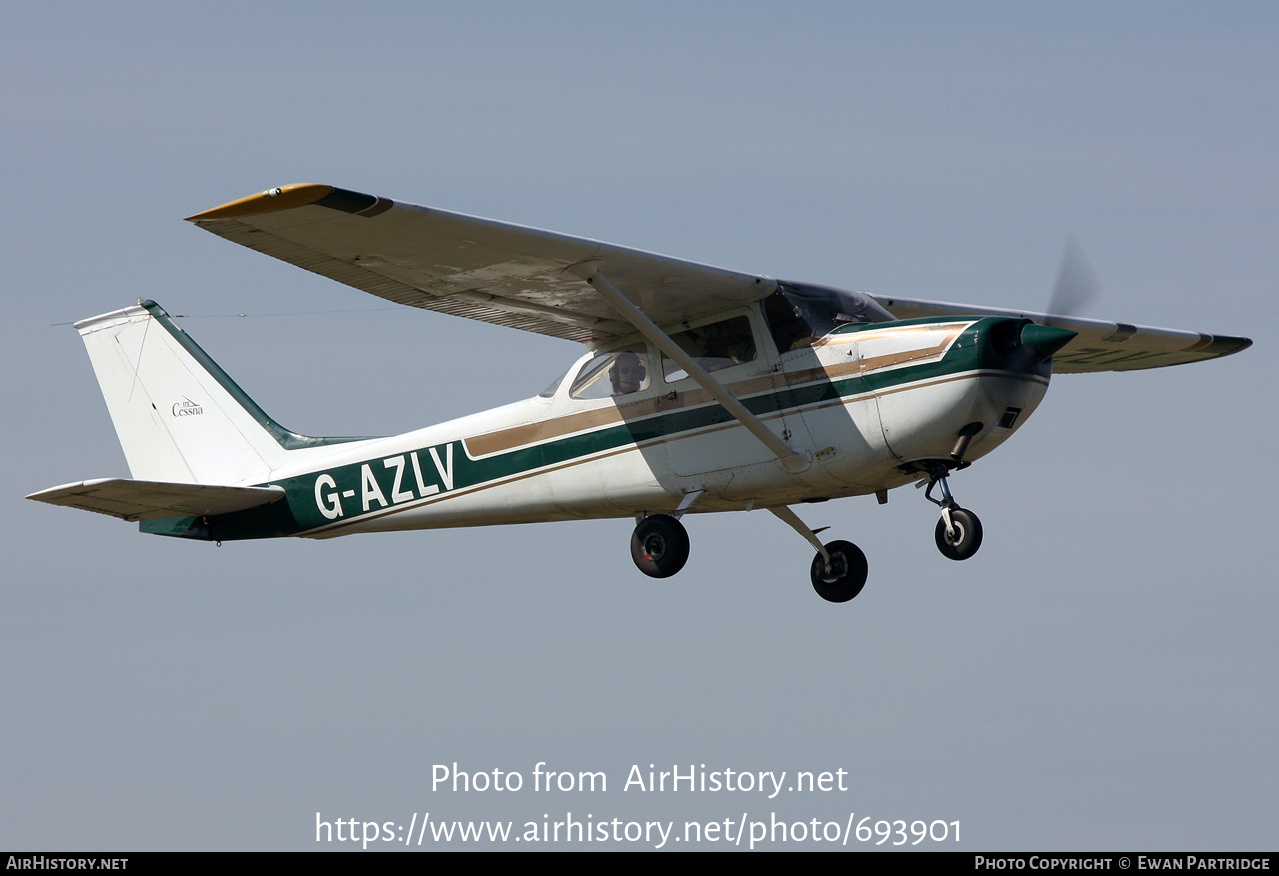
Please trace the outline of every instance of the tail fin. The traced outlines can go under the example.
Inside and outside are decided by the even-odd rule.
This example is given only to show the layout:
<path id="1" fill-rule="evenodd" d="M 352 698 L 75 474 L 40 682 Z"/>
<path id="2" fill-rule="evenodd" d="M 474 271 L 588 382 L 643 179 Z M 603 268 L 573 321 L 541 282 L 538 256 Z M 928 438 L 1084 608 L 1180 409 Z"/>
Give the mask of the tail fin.
<path id="1" fill-rule="evenodd" d="M 259 408 L 155 302 L 141 299 L 137 305 L 75 323 L 84 341 L 133 477 L 137 480 L 226 485 L 260 483 L 284 463 L 288 451 L 349 440 L 305 437 L 284 429 Z"/>

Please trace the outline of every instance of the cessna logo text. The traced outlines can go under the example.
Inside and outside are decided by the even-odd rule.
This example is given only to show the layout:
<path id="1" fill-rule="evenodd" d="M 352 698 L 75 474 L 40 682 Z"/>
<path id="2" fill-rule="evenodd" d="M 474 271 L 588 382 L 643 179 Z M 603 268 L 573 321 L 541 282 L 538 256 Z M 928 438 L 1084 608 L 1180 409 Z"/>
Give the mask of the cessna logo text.
<path id="1" fill-rule="evenodd" d="M 172 405 L 172 415 L 175 417 L 184 417 L 204 414 L 201 406 L 189 400 L 185 399 Z"/>

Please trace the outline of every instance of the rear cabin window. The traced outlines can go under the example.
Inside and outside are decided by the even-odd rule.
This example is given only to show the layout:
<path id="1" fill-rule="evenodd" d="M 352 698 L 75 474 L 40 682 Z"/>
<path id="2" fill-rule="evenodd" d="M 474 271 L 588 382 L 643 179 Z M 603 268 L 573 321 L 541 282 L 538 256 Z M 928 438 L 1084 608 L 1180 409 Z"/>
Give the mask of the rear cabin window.
<path id="1" fill-rule="evenodd" d="M 678 346 L 706 371 L 711 372 L 757 359 L 757 351 L 749 317 L 742 315 L 670 335 Z M 663 355 L 662 360 L 664 380 L 669 383 L 688 377 L 684 369 L 677 363 Z"/>

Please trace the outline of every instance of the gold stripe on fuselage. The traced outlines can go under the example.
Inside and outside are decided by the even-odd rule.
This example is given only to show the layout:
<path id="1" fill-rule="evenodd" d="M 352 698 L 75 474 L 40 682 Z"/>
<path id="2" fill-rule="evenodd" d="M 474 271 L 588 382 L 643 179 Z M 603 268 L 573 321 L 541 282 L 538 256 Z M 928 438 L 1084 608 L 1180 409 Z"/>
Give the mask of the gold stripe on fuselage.
<path id="1" fill-rule="evenodd" d="M 479 458 L 554 439 L 684 408 L 700 406 L 714 400 L 704 389 L 698 387 L 674 393 L 675 399 L 668 393 L 630 402 L 619 401 L 614 405 L 493 431 L 463 439 L 464 446 L 471 459 Z M 834 380 L 861 372 L 865 373 L 924 360 L 940 358 L 970 322 L 951 327 L 941 342 L 928 347 L 895 352 L 859 362 L 853 361 L 741 380 L 725 386 L 736 397 L 743 398 L 777 389 L 776 376 L 781 376 L 790 388 L 821 380 Z M 873 340 L 906 333 L 936 332 L 936 327 L 922 326 L 870 333 L 864 332 L 849 336 L 849 341 L 827 341 L 827 343 L 851 343 L 857 340 Z"/>
<path id="2" fill-rule="evenodd" d="M 327 537 L 341 534 L 338 530 L 363 524 L 371 520 L 440 502 L 458 496 L 471 494 L 628 453 L 641 451 L 655 445 L 703 436 L 716 432 L 740 427 L 741 423 L 730 421 L 709 426 L 693 428 L 673 436 L 666 436 L 569 460 L 543 468 L 525 471 L 379 510 L 350 519 L 316 528 L 302 534 L 306 537 Z M 1035 375 L 1006 372 L 973 371 L 910 383 L 884 390 L 873 391 L 771 413 L 760 417 L 766 421 L 787 415 L 802 414 L 835 406 L 846 405 L 896 393 L 940 385 L 947 383 L 990 376 L 1048 384 L 1048 379 Z"/>

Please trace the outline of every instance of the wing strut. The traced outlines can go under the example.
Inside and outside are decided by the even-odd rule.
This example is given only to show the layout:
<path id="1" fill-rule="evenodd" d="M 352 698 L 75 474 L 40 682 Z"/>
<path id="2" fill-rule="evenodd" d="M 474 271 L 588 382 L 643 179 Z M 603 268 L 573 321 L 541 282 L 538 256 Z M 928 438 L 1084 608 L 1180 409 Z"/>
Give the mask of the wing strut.
<path id="1" fill-rule="evenodd" d="M 600 273 L 594 262 L 580 266 L 585 278 L 607 302 L 611 305 L 645 337 L 682 368 L 754 436 L 781 460 L 782 466 L 787 472 L 798 473 L 807 470 L 813 458 L 809 452 L 793 450 L 694 360 Z"/>

